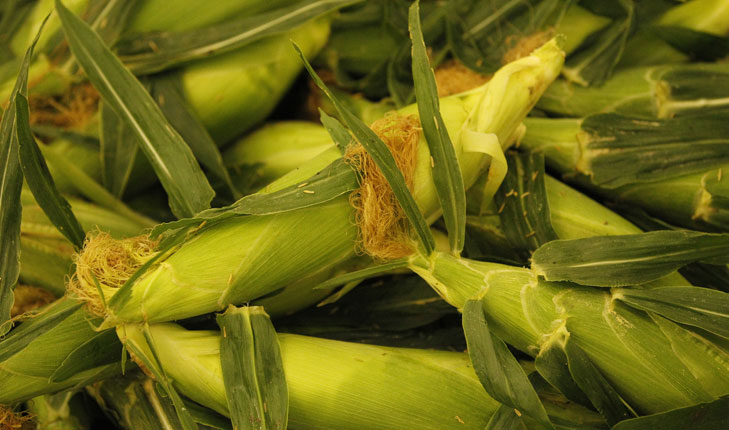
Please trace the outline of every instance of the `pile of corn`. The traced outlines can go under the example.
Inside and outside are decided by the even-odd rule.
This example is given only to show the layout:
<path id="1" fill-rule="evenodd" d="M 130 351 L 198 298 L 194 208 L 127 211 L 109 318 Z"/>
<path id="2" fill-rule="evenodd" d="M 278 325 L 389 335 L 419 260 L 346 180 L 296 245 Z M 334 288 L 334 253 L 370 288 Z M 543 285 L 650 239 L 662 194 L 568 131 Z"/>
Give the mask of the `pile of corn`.
<path id="1" fill-rule="evenodd" d="M 725 0 L 578 0 L 420 0 L 223 0 L 204 3 L 192 0 L 4 0 L 0 16 L 0 429 L 364 429 L 716 429 L 729 427 L 729 168 L 729 79 L 729 3 Z"/>

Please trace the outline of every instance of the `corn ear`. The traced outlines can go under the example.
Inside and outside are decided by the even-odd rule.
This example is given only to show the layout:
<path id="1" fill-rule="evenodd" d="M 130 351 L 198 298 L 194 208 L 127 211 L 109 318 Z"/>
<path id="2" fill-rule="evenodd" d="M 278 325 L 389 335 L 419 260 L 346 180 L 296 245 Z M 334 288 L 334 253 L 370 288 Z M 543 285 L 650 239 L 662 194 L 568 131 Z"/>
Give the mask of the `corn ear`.
<path id="1" fill-rule="evenodd" d="M 466 355 L 461 353 L 365 345 L 287 334 L 278 334 L 283 364 L 289 391 L 289 424 L 290 428 L 349 429 L 482 429 L 501 405 L 488 397 L 481 387 Z M 182 393 L 194 400 L 227 416 L 227 404 L 219 352 L 221 339 L 219 332 L 201 331 L 188 331 L 174 324 L 150 325 L 153 341 L 162 366 Z M 128 325 L 117 328 L 121 339 L 149 351 L 140 328 Z M 599 421 L 583 420 L 586 428 Z M 439 395 L 433 395 L 432 386 L 439 386 Z M 535 424 L 525 420 L 529 429 Z"/>
<path id="2" fill-rule="evenodd" d="M 192 63 L 181 68 L 179 72 L 186 98 L 214 139 L 221 144 L 227 142 L 265 119 L 270 113 L 302 69 L 302 65 L 296 53 L 291 47 L 290 39 L 296 41 L 308 57 L 313 57 L 322 48 L 329 34 L 329 18 L 324 17 L 316 19 L 283 34 L 270 37 L 253 43 L 238 50 Z"/>
<path id="3" fill-rule="evenodd" d="M 620 290 L 607 290 L 541 280 L 528 269 L 456 258 L 445 254 L 437 254 L 428 260 L 421 258 L 413 261 L 412 268 L 435 288 L 446 301 L 460 309 L 469 298 L 480 298 L 491 330 L 503 340 L 537 359 L 537 370 L 542 356 L 554 345 L 570 345 L 580 348 L 628 405 L 639 414 L 650 414 L 709 401 L 729 393 L 729 357 L 726 352 L 726 339 L 701 335 L 702 331 L 688 329 L 659 315 L 642 311 L 625 304 Z M 703 290 L 685 286 L 688 290 Z M 548 380 L 554 375 L 544 374 Z"/>

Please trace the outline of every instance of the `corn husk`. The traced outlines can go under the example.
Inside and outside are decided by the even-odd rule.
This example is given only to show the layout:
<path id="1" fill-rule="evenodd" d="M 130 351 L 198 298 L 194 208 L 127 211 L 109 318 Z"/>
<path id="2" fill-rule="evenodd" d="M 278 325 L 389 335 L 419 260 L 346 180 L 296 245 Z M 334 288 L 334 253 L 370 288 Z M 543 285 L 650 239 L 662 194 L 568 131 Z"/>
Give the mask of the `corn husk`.
<path id="1" fill-rule="evenodd" d="M 694 63 L 631 68 L 618 71 L 600 87 L 583 87 L 571 84 L 564 80 L 559 80 L 547 90 L 538 103 L 539 108 L 563 116 L 579 117 L 602 112 L 614 112 L 649 118 L 669 118 L 680 115 L 686 115 L 710 109 L 720 109 L 727 106 L 729 90 L 727 78 L 729 67 L 724 63 Z"/>
<path id="2" fill-rule="evenodd" d="M 716 121 L 724 116 L 723 111 L 709 111 L 701 115 L 671 120 L 646 122 L 634 117 L 632 126 L 625 123 L 632 118 L 606 115 L 581 120 L 561 119 L 530 119 L 527 133 L 522 143 L 526 149 L 543 151 L 548 164 L 571 180 L 601 196 L 639 207 L 647 212 L 672 224 L 711 231 L 726 231 L 728 225 L 726 199 L 729 194 L 729 182 L 722 176 L 726 166 L 719 154 L 704 154 L 695 146 L 705 142 L 720 142 L 724 137 L 718 128 L 697 125 L 708 120 Z M 604 145 L 617 140 L 610 135 L 621 136 L 616 130 L 624 130 L 635 137 L 631 141 L 634 157 L 644 152 L 642 165 L 634 162 L 634 166 L 647 166 L 641 171 L 629 171 L 617 166 L 617 161 L 605 163 L 599 157 L 626 156 L 627 152 L 605 146 L 602 151 L 591 149 L 591 145 Z M 672 157 L 670 152 L 673 147 L 694 150 L 696 154 L 690 162 L 683 157 Z M 672 121 L 687 125 L 678 130 L 672 129 Z M 615 178 L 608 180 L 605 174 L 610 172 Z M 601 177 L 595 174 L 597 167 L 601 169 Z M 664 164 L 656 169 L 656 163 Z M 590 128 L 584 127 L 589 120 Z"/>
<path id="3" fill-rule="evenodd" d="M 65 317 L 38 336 L 33 338 L 22 349 L 0 362 L 0 404 L 11 404 L 30 399 L 37 396 L 73 388 L 80 388 L 95 381 L 119 374 L 121 370 L 118 360 L 121 352 L 119 343 L 103 341 L 101 349 L 91 349 L 97 334 L 87 313 L 79 309 Z M 0 345 L 0 352 L 5 357 L 16 341 L 47 324 L 52 316 L 72 309 L 74 305 L 67 300 L 60 300 L 45 310 L 43 314 L 25 322 L 7 336 Z M 53 377 L 60 378 L 58 370 L 65 372 L 63 366 L 72 366 L 73 370 L 61 380 L 49 381 Z"/>

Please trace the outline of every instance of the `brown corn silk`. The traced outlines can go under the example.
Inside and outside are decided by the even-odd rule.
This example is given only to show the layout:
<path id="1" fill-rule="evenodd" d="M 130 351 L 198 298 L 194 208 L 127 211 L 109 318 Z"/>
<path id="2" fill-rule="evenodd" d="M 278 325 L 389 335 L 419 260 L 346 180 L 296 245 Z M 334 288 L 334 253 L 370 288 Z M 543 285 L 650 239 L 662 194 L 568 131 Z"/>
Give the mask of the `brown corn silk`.
<path id="1" fill-rule="evenodd" d="M 0 405 L 0 430 L 29 430 L 37 428 L 32 422 L 32 416 L 16 413 L 8 407 Z"/>
<path id="2" fill-rule="evenodd" d="M 464 92 L 480 86 L 484 84 L 490 80 L 491 76 L 481 74 L 470 69 L 454 58 L 443 63 L 435 69 L 434 73 L 439 97 L 443 97 Z"/>
<path id="3" fill-rule="evenodd" d="M 116 289 L 122 287 L 127 280 L 146 262 L 155 254 L 157 242 L 144 235 L 119 240 L 104 232 L 97 232 L 96 234 L 88 235 L 82 251 L 75 256 L 76 271 L 69 282 L 67 291 L 78 299 L 86 302 L 88 311 L 94 315 L 105 316 L 104 301 L 100 294 L 103 288 L 96 285 Z"/>
<path id="4" fill-rule="evenodd" d="M 100 95 L 90 83 L 82 83 L 74 86 L 61 95 L 31 95 L 29 100 L 31 113 L 30 120 L 31 124 L 36 125 L 40 124 L 73 129 L 83 129 L 90 121 L 97 111 Z"/>
<path id="5" fill-rule="evenodd" d="M 360 188 L 350 194 L 350 204 L 356 209 L 356 221 L 359 228 L 358 246 L 368 254 L 379 259 L 393 259 L 407 256 L 414 252 L 407 218 L 388 182 L 373 160 L 359 143 L 348 147 L 345 157 L 350 164 L 358 171 L 360 179 Z M 392 112 L 374 122 L 370 127 L 383 141 L 391 151 L 397 166 L 403 175 L 407 186 L 412 191 L 416 160 L 417 148 L 421 131 L 419 119 L 414 115 L 405 116 Z"/>
<path id="6" fill-rule="evenodd" d="M 502 57 L 502 64 L 507 64 L 529 55 L 536 49 L 543 45 L 553 37 L 555 33 L 555 29 L 548 29 L 548 30 L 537 32 L 527 36 L 523 36 L 513 35 L 506 38 L 505 43 L 509 48 Z"/>
<path id="7" fill-rule="evenodd" d="M 45 289 L 38 287 L 26 285 L 18 285 L 14 290 L 14 301 L 13 306 L 11 309 L 11 317 L 16 318 L 50 303 L 55 300 L 55 296 Z"/>

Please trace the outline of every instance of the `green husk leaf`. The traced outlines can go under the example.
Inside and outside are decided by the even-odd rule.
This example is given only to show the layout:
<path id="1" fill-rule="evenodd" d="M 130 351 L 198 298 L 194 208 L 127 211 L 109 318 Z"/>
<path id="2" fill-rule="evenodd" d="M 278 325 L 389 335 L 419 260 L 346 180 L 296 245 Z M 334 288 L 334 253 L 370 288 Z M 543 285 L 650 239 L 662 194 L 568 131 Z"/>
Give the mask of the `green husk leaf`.
<path id="1" fill-rule="evenodd" d="M 91 27 L 98 33 L 105 43 L 111 46 L 118 40 L 123 31 L 132 12 L 133 12 L 140 0 L 91 0 L 84 12 L 84 17 Z"/>
<path id="2" fill-rule="evenodd" d="M 15 101 L 16 113 L 16 136 L 18 141 L 20 162 L 26 182 L 31 190 L 37 202 L 49 219 L 64 236 L 74 245 L 77 250 L 82 248 L 85 236 L 85 232 L 71 210 L 71 206 L 65 198 L 61 196 L 56 186 L 30 129 L 28 101 L 22 94 L 18 94 Z"/>
<path id="3" fill-rule="evenodd" d="M 484 2 L 471 0 L 467 1 L 454 2 L 447 24 L 447 37 L 454 54 L 459 60 L 470 68 L 485 73 L 492 73 L 503 65 L 505 54 L 523 39 L 558 26 L 565 12 L 573 2 L 560 0 L 535 0 L 517 1 L 503 0 Z"/>
<path id="4" fill-rule="evenodd" d="M 191 235 L 195 234 L 195 230 L 191 233 L 185 228 L 181 228 L 163 239 L 158 246 L 156 255 L 151 258 L 138 269 L 111 298 L 106 305 L 111 309 L 121 308 L 131 299 L 134 284 L 142 275 L 159 261 L 164 259 Z"/>
<path id="5" fill-rule="evenodd" d="M 565 333 L 561 330 L 551 336 L 549 341 L 542 345 L 534 363 L 537 371 L 544 379 L 557 389 L 569 399 L 577 403 L 588 406 L 591 405 L 590 401 L 585 395 L 573 379 L 569 369 L 567 356 L 564 348 L 564 344 L 567 340 L 564 335 Z"/>
<path id="6" fill-rule="evenodd" d="M 420 120 L 433 162 L 433 179 L 442 209 L 451 251 L 456 256 L 463 250 L 465 240 L 466 206 L 465 188 L 457 156 L 440 112 L 438 93 L 434 73 L 430 65 L 421 28 L 419 2 L 417 1 L 409 8 L 409 29 L 412 42 L 412 70 L 415 92 Z"/>
<path id="7" fill-rule="evenodd" d="M 324 92 L 335 107 L 340 117 L 357 140 L 372 158 L 392 188 L 393 192 L 414 229 L 427 255 L 431 254 L 435 248 L 435 240 L 426 222 L 406 184 L 403 176 L 396 164 L 391 152 L 378 136 L 358 118 L 348 110 L 332 93 L 315 72 L 299 47 L 294 43 L 295 48 L 299 54 L 308 72 L 318 87 Z"/>
<path id="8" fill-rule="evenodd" d="M 320 121 L 329 134 L 342 155 L 346 152 L 346 148 L 352 143 L 353 139 L 348 130 L 335 118 L 328 115 L 320 108 L 319 110 L 320 114 Z"/>
<path id="9" fill-rule="evenodd" d="M 62 23 L 71 50 L 91 81 L 105 100 L 132 128 L 142 144 L 142 149 L 152 165 L 168 195 L 171 209 L 178 217 L 189 217 L 209 207 L 214 193 L 188 146 L 171 126 L 145 89 L 109 50 L 98 35 L 91 30 L 85 23 L 64 7 L 60 0 L 56 0 L 56 8 Z"/>
<path id="10" fill-rule="evenodd" d="M 216 25 L 177 33 L 168 32 L 146 35 L 122 42 L 118 47 L 122 61 L 137 74 L 146 74 L 160 71 L 185 62 L 229 51 L 244 46 L 269 35 L 284 32 L 300 25 L 316 17 L 353 3 L 359 0 L 303 0 L 291 6 L 252 16 L 246 16 Z"/>
<path id="11" fill-rule="evenodd" d="M 159 225 L 152 230 L 152 237 L 157 236 L 166 231 L 198 224 L 204 221 L 212 222 L 235 216 L 250 215 L 263 215 L 284 212 L 312 206 L 323 203 L 350 192 L 358 188 L 357 176 L 353 169 L 342 159 L 337 159 L 324 169 L 305 181 L 271 193 L 254 194 L 246 196 L 229 206 L 221 208 L 215 208 L 200 212 L 197 216 Z"/>
<path id="12" fill-rule="evenodd" d="M 134 356 L 135 360 L 141 363 L 154 377 L 166 394 L 171 399 L 182 428 L 182 430 L 197 430 L 197 426 L 193 420 L 189 411 L 167 376 L 165 370 L 161 367 L 150 331 L 149 326 L 145 324 L 143 331 L 145 339 L 151 353 L 151 357 L 147 356 L 143 349 L 131 342 L 127 342 L 125 346 Z"/>
<path id="13" fill-rule="evenodd" d="M 217 316 L 217 320 L 222 332 L 220 356 L 229 408 L 234 427 L 238 429 L 286 429 L 288 419 L 288 393 L 277 335 L 269 318 L 262 307 L 249 307 L 237 308 L 231 305 L 225 313 Z"/>
<path id="14" fill-rule="evenodd" d="M 689 263 L 700 262 L 719 264 L 729 264 L 729 235 L 704 233 L 689 231 L 654 231 L 639 234 L 595 237 L 571 240 L 555 240 L 544 245 L 535 251 L 532 257 L 532 269 L 549 281 L 569 281 L 585 285 L 608 287 L 642 284 L 662 277 Z"/>
<path id="15" fill-rule="evenodd" d="M 193 112 L 183 94 L 179 74 L 165 74 L 154 78 L 151 82 L 152 87 L 151 94 L 157 102 L 165 116 L 189 146 L 197 160 L 210 172 L 222 180 L 228 187 L 234 199 L 238 199 L 242 196 L 233 183 L 228 171 L 225 166 L 218 147 L 200 120 Z"/>
<path id="16" fill-rule="evenodd" d="M 651 28 L 651 33 L 664 40 L 674 48 L 691 56 L 694 60 L 707 62 L 716 61 L 729 56 L 729 38 L 684 27 L 678 26 L 666 26 L 662 25 Z"/>
<path id="17" fill-rule="evenodd" d="M 729 294 L 720 291 L 704 288 L 680 286 L 682 287 L 663 287 L 644 290 L 627 288 L 615 290 L 615 297 L 631 306 L 642 310 L 654 312 L 676 322 L 698 327 L 723 337 L 729 338 Z"/>
<path id="18" fill-rule="evenodd" d="M 110 329 L 100 332 L 85 342 L 68 355 L 68 356 L 54 372 L 49 379 L 50 382 L 62 382 L 80 372 L 96 367 L 100 365 L 117 362 L 122 351 L 122 346 L 119 342 L 115 331 Z"/>
<path id="19" fill-rule="evenodd" d="M 584 146 L 583 152 L 589 161 L 589 168 L 594 184 L 605 187 L 614 188 L 637 182 L 647 182 L 676 177 L 721 166 L 729 162 L 729 110 L 718 110 L 695 115 L 666 119 L 647 120 L 616 114 L 600 114 L 587 117 L 582 123 L 582 131 L 587 134 L 579 134 L 578 138 Z"/>
<path id="20" fill-rule="evenodd" d="M 238 430 L 233 428 L 231 420 L 209 409 L 194 402 L 185 400 L 183 399 L 194 421 L 202 426 L 201 430 L 209 429 L 228 430 Z"/>
<path id="21" fill-rule="evenodd" d="M 494 202 L 498 208 L 501 227 L 509 244 L 510 248 L 518 252 L 522 260 L 526 262 L 534 251 L 540 246 L 550 241 L 558 238 L 552 226 L 544 179 L 544 157 L 542 153 L 536 152 L 521 154 L 514 152 L 508 152 L 506 156 L 508 164 L 507 174 L 497 193 L 494 197 Z"/>
<path id="22" fill-rule="evenodd" d="M 132 130 L 107 104 L 102 102 L 99 109 L 101 114 L 100 147 L 101 152 L 102 176 L 104 185 L 109 192 L 117 198 L 121 198 L 128 183 L 139 147 L 137 139 Z"/>
<path id="23" fill-rule="evenodd" d="M 607 16 L 613 19 L 611 24 L 594 36 L 589 38 L 589 42 L 582 45 L 566 59 L 563 73 L 569 80 L 584 85 L 599 85 L 610 77 L 622 54 L 634 20 L 634 6 L 631 0 L 581 0 L 579 5 L 596 14 Z"/>
<path id="24" fill-rule="evenodd" d="M 500 402 L 518 410 L 522 413 L 534 419 L 546 428 L 554 428 L 538 396 L 523 369 L 508 349 L 505 343 L 490 332 L 484 313 L 481 300 L 467 300 L 463 308 L 463 327 L 468 347 L 468 352 L 476 374 L 489 395 Z"/>
<path id="25" fill-rule="evenodd" d="M 4 111 L 0 125 L 0 168 L 0 235 L 2 239 L 0 243 L 0 337 L 10 330 L 11 326 L 8 322 L 14 301 L 13 289 L 18 279 L 19 272 L 20 232 L 22 209 L 20 200 L 23 178 L 22 168 L 19 159 L 18 138 L 15 131 L 16 123 L 16 95 L 21 94 L 27 94 L 27 86 L 29 66 L 33 51 L 47 18 L 47 16 L 25 54 L 13 89 L 10 96 L 8 108 Z"/>
<path id="26" fill-rule="evenodd" d="M 484 430 L 500 430 L 504 429 L 519 430 L 526 430 L 526 427 L 521 418 L 512 407 L 505 405 L 501 405 L 492 416 Z"/>
<path id="27" fill-rule="evenodd" d="M 55 302 L 47 308 L 39 315 L 30 320 L 25 322 L 15 329 L 0 342 L 0 362 L 4 361 L 21 351 L 35 339 L 54 327 L 69 316 L 81 308 L 82 304 L 68 299 L 62 299 Z"/>
<path id="28" fill-rule="evenodd" d="M 650 429 L 673 430 L 682 430 L 686 429 L 697 430 L 712 430 L 724 427 L 729 419 L 729 396 L 723 396 L 716 400 L 656 414 L 626 420 L 619 423 L 612 430 L 641 430 Z"/>
<path id="29" fill-rule="evenodd" d="M 585 352 L 577 345 L 568 339 L 563 346 L 568 362 L 569 370 L 573 379 L 582 392 L 586 395 L 594 406 L 611 426 L 621 421 L 636 416 L 629 407 L 591 361 Z"/>
<path id="30" fill-rule="evenodd" d="M 326 281 L 314 287 L 314 289 L 325 290 L 329 289 L 355 281 L 359 281 L 386 273 L 398 269 L 408 267 L 408 259 L 398 259 L 374 266 L 337 276 Z"/>

